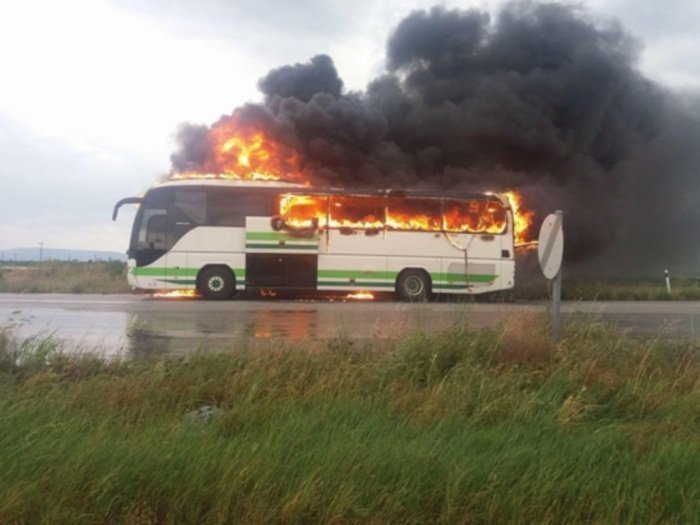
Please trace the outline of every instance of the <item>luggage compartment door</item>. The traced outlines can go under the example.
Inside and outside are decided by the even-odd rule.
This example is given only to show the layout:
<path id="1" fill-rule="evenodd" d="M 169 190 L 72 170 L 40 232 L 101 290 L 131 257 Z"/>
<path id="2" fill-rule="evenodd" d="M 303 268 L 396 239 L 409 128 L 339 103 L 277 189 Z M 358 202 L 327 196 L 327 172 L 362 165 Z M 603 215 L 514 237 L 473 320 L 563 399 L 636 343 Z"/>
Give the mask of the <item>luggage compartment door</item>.
<path id="1" fill-rule="evenodd" d="M 298 231 L 274 229 L 275 221 L 269 218 L 257 217 L 246 217 L 246 289 L 254 290 L 263 288 L 295 290 L 316 290 L 319 246 L 319 236 L 317 230 L 304 230 Z"/>

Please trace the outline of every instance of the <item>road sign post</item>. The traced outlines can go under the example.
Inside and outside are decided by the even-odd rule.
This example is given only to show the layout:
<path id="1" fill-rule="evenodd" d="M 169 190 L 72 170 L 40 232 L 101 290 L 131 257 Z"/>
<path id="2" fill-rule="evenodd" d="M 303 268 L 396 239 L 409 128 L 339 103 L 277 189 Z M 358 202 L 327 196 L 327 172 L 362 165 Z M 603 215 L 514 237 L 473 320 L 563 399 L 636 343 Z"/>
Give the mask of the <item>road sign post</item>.
<path id="1" fill-rule="evenodd" d="M 560 269 L 553 281 L 552 292 L 552 341 L 558 341 L 559 338 L 560 322 L 561 288 L 562 284 L 562 278 L 561 269 Z"/>
<path id="2" fill-rule="evenodd" d="M 550 214 L 544 219 L 540 231 L 538 245 L 538 257 L 541 268 L 545 277 L 552 281 L 552 340 L 557 341 L 559 337 L 560 323 L 561 291 L 562 282 L 561 267 L 564 243 L 563 230 L 563 211 L 557 210 L 554 214 Z"/>

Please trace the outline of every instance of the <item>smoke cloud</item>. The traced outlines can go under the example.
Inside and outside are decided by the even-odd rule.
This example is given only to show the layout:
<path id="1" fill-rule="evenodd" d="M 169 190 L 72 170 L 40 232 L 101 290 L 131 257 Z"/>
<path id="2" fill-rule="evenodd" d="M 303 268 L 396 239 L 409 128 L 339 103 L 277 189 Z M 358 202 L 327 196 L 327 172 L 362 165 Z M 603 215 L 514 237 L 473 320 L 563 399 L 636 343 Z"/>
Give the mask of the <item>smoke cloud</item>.
<path id="1" fill-rule="evenodd" d="M 230 119 L 253 123 L 299 154 L 305 171 L 317 183 L 359 187 L 438 187 L 444 190 L 520 190 L 540 219 L 558 207 L 565 210 L 567 260 L 593 262 L 615 273 L 652 268 L 660 261 L 670 265 L 697 259 L 700 237 L 700 119 L 697 112 L 698 98 L 683 99 L 644 77 L 637 68 L 640 45 L 615 22 L 596 22 L 582 9 L 566 5 L 516 2 L 506 5 L 495 18 L 478 10 L 450 10 L 438 7 L 412 13 L 399 24 L 387 42 L 386 73 L 370 83 L 364 92 L 346 92 L 330 57 L 318 54 L 309 63 L 280 67 L 258 81 L 265 102 L 243 106 L 213 126 L 224 124 Z M 178 134 L 178 149 L 172 156 L 173 172 L 201 170 L 207 166 L 207 127 L 186 124 Z"/>

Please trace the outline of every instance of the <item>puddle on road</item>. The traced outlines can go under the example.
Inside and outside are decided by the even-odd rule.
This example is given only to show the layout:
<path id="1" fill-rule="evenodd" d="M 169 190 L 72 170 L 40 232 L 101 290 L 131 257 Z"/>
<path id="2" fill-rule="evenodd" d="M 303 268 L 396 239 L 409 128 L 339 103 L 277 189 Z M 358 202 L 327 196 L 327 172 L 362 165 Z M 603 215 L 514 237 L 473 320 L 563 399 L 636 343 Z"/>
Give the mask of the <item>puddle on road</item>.
<path id="1" fill-rule="evenodd" d="M 235 347 L 241 340 L 251 338 L 282 338 L 296 340 L 316 338 L 315 311 L 259 311 L 247 316 L 224 314 L 201 316 L 165 314 L 161 312 L 136 313 L 116 312 L 86 312 L 67 310 L 37 310 L 30 313 L 15 309 L 0 322 L 19 343 L 28 339 L 40 340 L 48 337 L 58 340 L 65 351 L 94 352 L 110 357 L 150 358 L 168 354 L 179 354 L 191 352 L 202 348 L 208 350 L 225 350 Z"/>
<path id="2" fill-rule="evenodd" d="M 201 349 L 212 351 L 233 349 L 243 341 L 252 338 L 281 338 L 289 340 L 315 339 L 317 335 L 316 324 L 317 311 L 313 310 L 306 311 L 264 310 L 256 312 L 215 312 L 205 316 L 177 315 L 172 312 L 150 312 L 146 314 L 129 314 L 125 334 L 125 353 L 134 358 L 147 358 L 161 355 L 186 353 Z"/>
<path id="3" fill-rule="evenodd" d="M 145 359 L 171 354 L 184 354 L 200 349 L 211 351 L 234 349 L 245 341 L 281 338 L 288 341 L 331 339 L 340 335 L 354 339 L 397 336 L 420 327 L 428 328 L 447 327 L 455 321 L 455 315 L 444 316 L 440 319 L 422 313 L 420 309 L 407 312 L 391 307 L 382 312 L 363 309 L 350 311 L 327 308 L 325 304 L 304 306 L 294 304 L 287 308 L 278 304 L 271 308 L 262 308 L 253 303 L 250 309 L 205 309 L 194 311 L 190 309 L 143 309 L 137 312 L 85 310 L 53 307 L 38 307 L 21 310 L 0 309 L 0 326 L 5 326 L 19 342 L 31 338 L 51 337 L 61 341 L 63 350 L 71 352 L 94 352 L 105 356 Z"/>
<path id="4" fill-rule="evenodd" d="M 29 309 L 31 310 L 14 310 L 7 315 L 0 311 L 0 326 L 7 330 L 11 338 L 21 343 L 29 339 L 39 341 L 49 338 L 59 341 L 64 350 L 77 352 L 86 351 L 95 352 L 108 356 L 114 356 L 123 353 L 127 342 L 126 333 L 128 315 L 123 312 L 102 312 L 59 310 Z"/>
<path id="5" fill-rule="evenodd" d="M 225 302 L 154 300 L 146 298 L 89 296 L 77 298 L 60 296 L 10 297 L 0 304 L 0 327 L 8 327 L 17 340 L 50 336 L 63 342 L 63 350 L 71 352 L 96 352 L 107 357 L 150 358 L 171 354 L 183 354 L 199 350 L 215 351 L 234 350 L 255 341 L 277 345 L 279 341 L 324 341 L 339 337 L 360 341 L 400 337 L 419 331 L 433 332 L 463 323 L 475 328 L 498 325 L 527 308 L 513 305 L 482 305 L 476 309 L 472 303 L 431 303 L 413 304 L 382 301 L 365 302 L 301 301 L 237 301 Z"/>
<path id="6" fill-rule="evenodd" d="M 414 304 L 385 302 L 357 303 L 334 303 L 330 301 L 234 301 L 227 303 L 197 301 L 165 302 L 150 305 L 151 300 L 90 297 L 78 299 L 52 296 L 38 299 L 18 297 L 0 303 L 0 330 L 4 327 L 19 341 L 34 338 L 52 337 L 63 342 L 62 349 L 71 352 L 95 352 L 107 357 L 148 358 L 171 354 L 185 354 L 199 349 L 211 351 L 234 350 L 253 341 L 268 341 L 275 346 L 278 340 L 293 341 L 329 340 L 339 336 L 359 341 L 403 336 L 421 330 L 432 332 L 450 327 L 457 323 L 465 323 L 474 328 L 497 325 L 527 311 L 527 306 L 505 305 L 481 305 L 477 309 L 469 304 L 432 303 Z M 694 313 L 674 313 L 640 315 L 631 313 L 605 313 L 605 322 L 641 335 L 653 334 L 658 337 L 696 337 Z M 602 322 L 602 311 L 564 314 L 564 323 L 575 319 L 581 322 Z M 545 315 L 543 306 L 533 305 L 530 310 L 537 315 Z"/>

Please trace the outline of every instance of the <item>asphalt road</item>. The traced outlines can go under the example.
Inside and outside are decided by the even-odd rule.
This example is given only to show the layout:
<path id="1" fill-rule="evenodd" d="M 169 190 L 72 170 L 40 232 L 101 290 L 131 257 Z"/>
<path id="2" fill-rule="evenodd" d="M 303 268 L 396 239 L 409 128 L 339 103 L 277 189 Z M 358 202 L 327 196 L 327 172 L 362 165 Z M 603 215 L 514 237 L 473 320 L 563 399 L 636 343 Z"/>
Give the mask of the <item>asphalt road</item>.
<path id="1" fill-rule="evenodd" d="M 548 319 L 548 303 L 516 304 L 489 304 L 444 302 L 413 304 L 384 301 L 345 301 L 321 299 L 301 301 L 279 300 L 244 300 L 224 301 L 154 299 L 148 296 L 132 295 L 0 294 L 0 326 L 10 326 L 18 338 L 53 336 L 65 341 L 67 348 L 117 354 L 128 353 L 138 357 L 158 353 L 187 352 L 203 345 L 207 348 L 226 348 L 240 338 L 324 339 L 341 336 L 359 339 L 395 337 L 415 330 L 433 331 L 461 321 L 474 328 L 492 326 L 526 315 L 529 323 L 546 323 Z M 573 322 L 601 322 L 615 325 L 635 335 L 650 335 L 666 338 L 695 339 L 700 329 L 700 302 L 564 302 L 562 306 L 563 326 Z"/>

